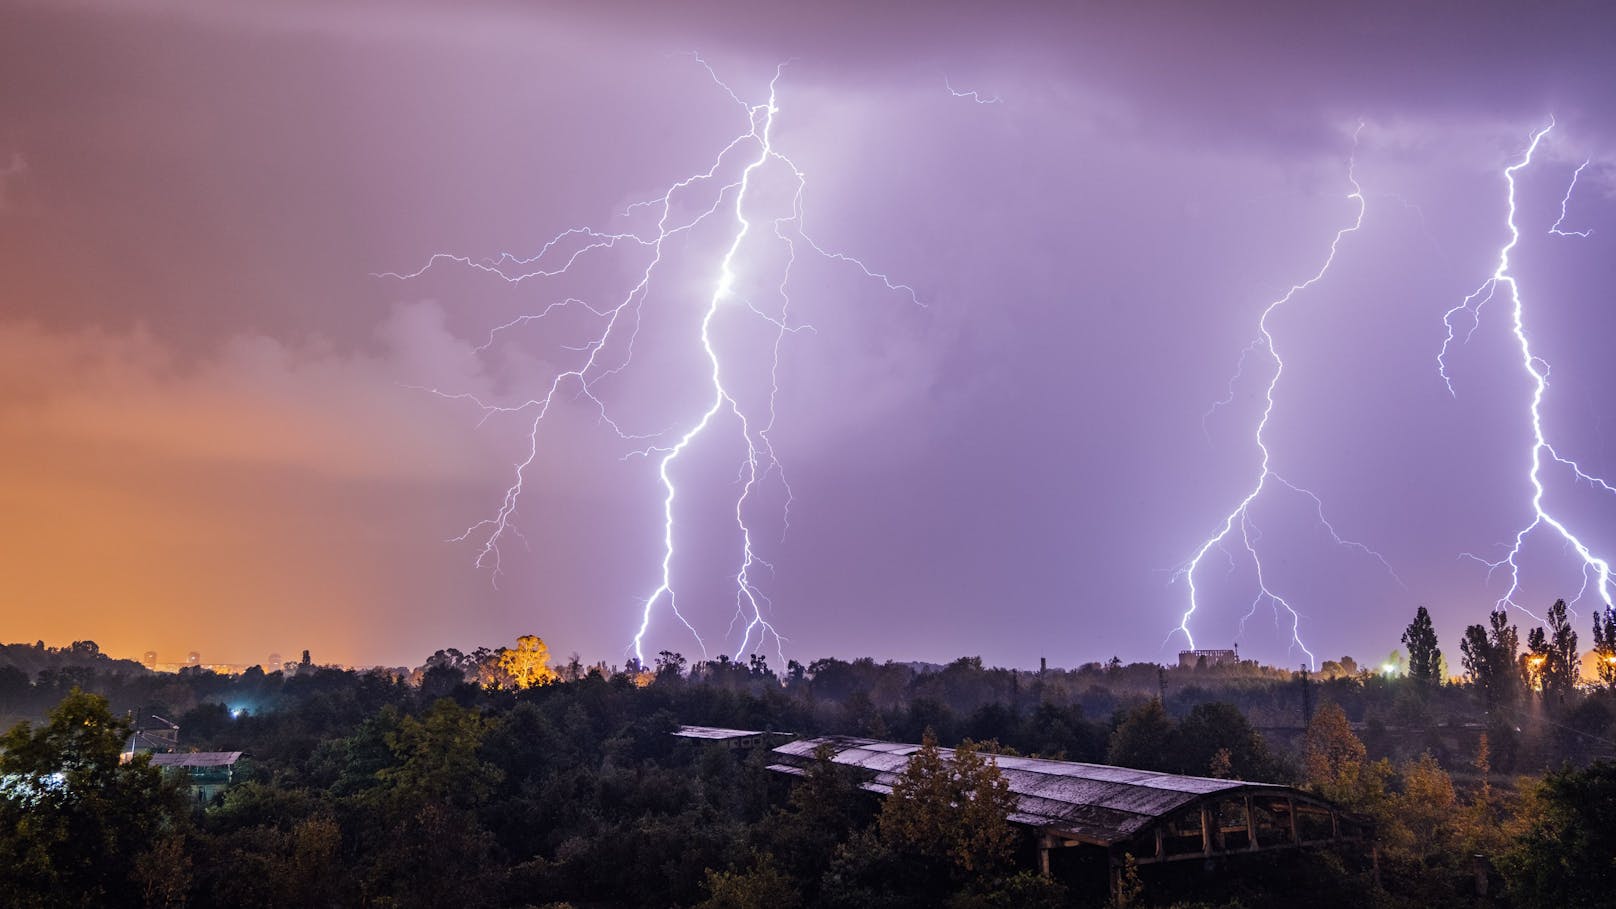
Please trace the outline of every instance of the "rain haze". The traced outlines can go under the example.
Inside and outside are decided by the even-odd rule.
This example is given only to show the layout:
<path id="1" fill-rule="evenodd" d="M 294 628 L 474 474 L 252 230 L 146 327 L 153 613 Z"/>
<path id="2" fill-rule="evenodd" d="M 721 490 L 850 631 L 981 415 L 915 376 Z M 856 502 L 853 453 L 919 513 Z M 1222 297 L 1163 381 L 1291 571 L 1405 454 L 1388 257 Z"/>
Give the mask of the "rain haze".
<path id="1" fill-rule="evenodd" d="M 536 632 L 556 651 L 619 663 L 637 650 L 944 661 L 968 653 L 1005 666 L 1170 659 L 1191 640 L 1287 667 L 1348 654 L 1379 661 L 1420 604 L 1430 607 L 1451 660 L 1459 629 L 1501 606 L 1539 613 L 1557 597 L 1599 603 L 1616 540 L 1616 378 L 1616 75 L 1609 50 L 1616 14 L 1599 3 L 1312 5 L 1278 3 L 816 4 L 9 3 L 0 14 L 0 640 L 93 638 L 113 654 L 189 651 L 236 663 L 312 647 L 318 660 L 411 665 L 441 646 L 499 645 Z"/>

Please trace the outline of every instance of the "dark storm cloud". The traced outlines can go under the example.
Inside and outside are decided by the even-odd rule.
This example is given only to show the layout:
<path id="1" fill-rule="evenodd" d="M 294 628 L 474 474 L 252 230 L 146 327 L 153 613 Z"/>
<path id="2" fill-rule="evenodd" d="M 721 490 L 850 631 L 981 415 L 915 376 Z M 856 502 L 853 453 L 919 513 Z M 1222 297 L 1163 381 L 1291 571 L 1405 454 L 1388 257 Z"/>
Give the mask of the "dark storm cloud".
<path id="1" fill-rule="evenodd" d="M 535 335 L 473 355 L 490 328 L 573 285 L 510 286 L 449 268 L 401 284 L 370 273 L 415 268 L 433 251 L 528 254 L 563 227 L 597 223 L 706 163 L 737 127 L 735 110 L 684 52 L 699 50 L 750 100 L 786 58 L 779 140 L 809 175 L 814 234 L 916 286 L 924 311 L 832 266 L 802 265 L 803 312 L 819 331 L 786 346 L 778 440 L 798 497 L 769 588 L 795 656 L 855 650 L 938 659 L 972 651 L 1002 662 L 1156 656 L 1184 601 L 1168 578 L 1250 485 L 1258 373 L 1209 419 L 1264 304 L 1315 270 L 1331 236 L 1351 214 L 1345 172 L 1354 124 L 1365 121 L 1356 163 L 1370 212 L 1328 279 L 1274 323 L 1291 363 L 1270 438 L 1283 473 L 1319 491 L 1342 531 L 1385 552 L 1409 586 L 1319 536 L 1305 501 L 1266 498 L 1257 513 L 1321 656 L 1389 650 L 1415 602 L 1430 602 L 1448 639 L 1497 597 L 1475 565 L 1454 558 L 1511 536 L 1524 510 L 1520 376 L 1498 306 L 1456 360 L 1457 400 L 1433 374 L 1442 313 L 1490 273 L 1503 232 L 1501 167 L 1551 112 L 1561 124 L 1522 187 L 1523 269 L 1542 346 L 1556 366 L 1551 414 L 1570 447 L 1616 474 L 1609 408 L 1597 393 L 1616 384 L 1596 339 L 1610 336 L 1613 132 L 1612 15 L 1597 4 L 776 4 L 12 3 L 0 18 L 1 147 L 0 224 L 6 408 L 19 525 L 45 529 L 12 567 L 33 602 L 0 637 L 98 635 L 96 603 L 123 583 L 152 615 L 236 596 L 267 613 L 278 599 L 302 602 L 297 634 L 340 641 L 348 659 L 404 661 L 449 642 L 469 646 L 539 630 L 558 648 L 617 659 L 659 557 L 655 476 L 576 406 L 550 426 L 498 591 L 470 564 L 474 551 L 440 543 L 495 509 L 522 445 L 521 428 L 405 386 L 520 399 L 566 356 L 567 337 Z M 699 372 L 673 331 L 647 334 L 647 370 L 611 387 L 624 419 L 650 432 L 680 420 Z M 1243 640 L 1258 657 L 1294 662 L 1266 606 L 1244 627 L 1248 577 L 1209 572 L 1204 641 Z M 730 538 L 710 517 L 688 547 L 691 599 L 720 615 Z M 200 642 L 119 639 L 121 649 L 287 650 L 269 620 Z M 1593 155 L 1572 214 L 1597 231 L 1587 244 L 1543 242 L 1572 169 Z M 711 268 L 693 244 L 658 298 L 657 313 L 679 314 Z M 1565 592 L 1576 573 L 1544 545 L 1533 593 Z M 692 501 L 720 502 L 732 468 L 694 475 Z M 1567 495 L 1604 546 L 1615 545 L 1608 511 Z M 115 567 L 93 586 L 62 582 L 82 557 Z M 1005 99 L 981 106 L 947 95 L 943 77 Z M 621 264 L 577 279 L 596 291 L 625 276 Z M 256 526 L 197 545 L 199 526 Z M 134 532 L 145 512 L 166 515 L 150 533 Z"/>

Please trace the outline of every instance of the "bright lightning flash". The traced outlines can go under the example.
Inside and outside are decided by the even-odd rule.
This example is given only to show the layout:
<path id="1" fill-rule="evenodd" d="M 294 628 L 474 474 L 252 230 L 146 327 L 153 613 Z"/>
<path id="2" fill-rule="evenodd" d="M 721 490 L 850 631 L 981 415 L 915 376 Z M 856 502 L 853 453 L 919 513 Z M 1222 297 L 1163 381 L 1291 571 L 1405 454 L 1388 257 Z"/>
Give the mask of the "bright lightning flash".
<path id="1" fill-rule="evenodd" d="M 1562 456 L 1550 440 L 1544 425 L 1542 406 L 1548 386 L 1549 364 L 1533 353 L 1525 325 L 1525 303 L 1517 281 L 1510 271 L 1510 256 L 1522 237 L 1516 221 L 1516 174 L 1529 166 L 1540 144 L 1555 125 L 1552 116 L 1548 125 L 1534 133 L 1522 157 L 1502 171 L 1507 187 L 1507 213 L 1505 223 L 1510 238 L 1500 250 L 1495 270 L 1478 289 L 1444 314 L 1447 335 L 1438 356 L 1439 373 L 1451 394 L 1455 392 L 1446 359 L 1456 336 L 1454 317 L 1464 311 L 1473 321 L 1465 339 L 1476 332 L 1483 306 L 1502 291 L 1507 296 L 1511 309 L 1511 329 L 1519 349 L 1522 366 L 1533 392 L 1527 414 L 1532 437 L 1526 480 L 1531 490 L 1532 519 L 1518 530 L 1504 557 L 1492 561 L 1468 552 L 1461 555 L 1486 565 L 1489 579 L 1499 569 L 1508 569 L 1510 586 L 1494 605 L 1497 611 L 1512 606 L 1538 618 L 1515 599 L 1520 591 L 1520 554 L 1529 534 L 1547 526 L 1579 557 L 1583 585 L 1573 603 L 1582 598 L 1592 580 L 1604 605 L 1613 605 L 1611 566 L 1607 559 L 1595 555 L 1587 544 L 1545 505 L 1545 461 L 1565 470 L 1572 482 L 1583 481 L 1604 492 L 1616 494 L 1616 486 L 1587 472 L 1575 461 Z M 1550 230 L 1553 235 L 1587 237 L 1589 232 L 1561 231 L 1565 210 L 1585 163 L 1578 168 L 1561 203 L 1561 217 Z"/>
<path id="2" fill-rule="evenodd" d="M 1220 530 L 1204 541 L 1191 557 L 1177 569 L 1174 579 L 1184 578 L 1189 592 L 1189 605 L 1172 633 L 1182 633 L 1192 649 L 1196 646 L 1189 625 L 1200 604 L 1197 572 L 1212 549 L 1221 549 L 1228 557 L 1232 569 L 1235 557 L 1228 548 L 1234 540 L 1243 549 L 1253 568 L 1258 588 L 1250 610 L 1241 621 L 1241 628 L 1264 600 L 1272 604 L 1277 621 L 1282 614 L 1288 616 L 1293 650 L 1301 649 L 1312 666 L 1315 656 L 1304 643 L 1300 632 L 1301 617 L 1294 604 L 1273 588 L 1265 571 L 1259 543 L 1261 535 L 1250 510 L 1272 483 L 1311 501 L 1317 522 L 1329 533 L 1336 544 L 1357 549 L 1377 559 L 1390 572 L 1390 566 L 1381 555 L 1366 546 L 1342 537 L 1325 517 L 1321 499 L 1315 494 L 1285 478 L 1272 468 L 1272 455 L 1264 436 L 1276 405 L 1277 392 L 1285 366 L 1268 320 L 1276 312 L 1326 276 L 1345 237 L 1360 230 L 1365 214 L 1365 197 L 1355 177 L 1355 155 L 1361 123 L 1353 138 L 1354 156 L 1349 157 L 1347 178 L 1352 190 L 1346 198 L 1356 204 L 1356 214 L 1351 224 L 1336 231 L 1324 262 L 1312 276 L 1292 286 L 1264 309 L 1258 323 L 1258 337 L 1243 350 L 1235 380 L 1231 380 L 1231 396 L 1219 402 L 1213 408 L 1232 401 L 1234 382 L 1246 368 L 1246 362 L 1254 354 L 1266 354 L 1274 369 L 1265 388 L 1265 405 L 1254 432 L 1254 442 L 1260 454 L 1259 471 L 1253 486 L 1223 519 Z"/>
<path id="3" fill-rule="evenodd" d="M 706 641 L 678 607 L 674 581 L 674 563 L 679 535 L 675 519 L 679 466 L 695 442 L 728 416 L 738 428 L 740 459 L 733 515 L 742 543 L 733 580 L 737 608 L 725 637 L 741 628 L 735 659 L 771 638 L 783 662 L 783 638 L 766 616 L 771 604 L 756 575 L 773 567 L 756 552 L 751 503 L 760 486 L 772 478 L 783 489 L 788 527 L 791 489 L 769 436 L 775 424 L 781 346 L 786 335 L 813 329 L 792 317 L 789 284 L 799 242 L 826 259 L 857 266 L 865 275 L 920 305 L 913 289 L 869 268 L 860 259 L 824 248 L 806 232 L 804 215 L 805 173 L 773 144 L 783 63 L 770 81 L 767 101 L 753 105 L 742 100 L 698 54 L 695 59 L 744 114 L 745 130 L 727 141 L 707 169 L 677 181 L 656 199 L 628 206 L 623 218 L 647 209 L 656 215 L 655 229 L 608 231 L 576 226 L 555 236 L 534 255 L 523 259 L 506 253 L 491 261 L 439 253 L 414 273 L 384 273 L 399 280 L 417 277 L 441 261 L 488 273 L 510 283 L 561 276 L 592 252 L 622 248 L 640 251 L 646 261 L 631 287 L 606 306 L 570 297 L 496 327 L 480 351 L 492 346 L 499 332 L 541 319 L 563 308 L 583 307 L 599 322 L 596 331 L 582 344 L 572 348 L 578 361 L 554 375 L 540 395 L 510 404 L 492 403 L 468 393 L 427 389 L 438 396 L 473 402 L 485 419 L 504 414 L 527 414 L 525 452 L 495 514 L 468 527 L 455 541 L 473 541 L 478 547 L 477 566 L 491 566 L 497 580 L 506 533 L 522 536 L 514 521 L 528 472 L 541 450 L 540 433 L 559 396 L 585 401 L 620 440 L 641 444 L 625 456 L 642 455 L 655 460 L 662 491 L 662 555 L 657 586 L 643 600 L 631 647 L 644 666 L 646 638 L 658 608 L 665 605 L 708 655 Z M 709 372 L 710 389 L 704 410 L 688 419 L 682 432 L 630 434 L 611 415 L 596 385 L 630 367 L 643 309 L 670 241 L 707 221 L 728 218 L 728 240 L 714 266 L 711 290 L 699 323 L 699 341 Z M 776 290 L 778 302 L 767 307 L 740 294 L 744 254 L 759 224 L 749 207 L 758 181 L 782 179 L 791 199 L 790 214 L 769 219 L 773 237 L 785 250 Z M 772 327 L 767 402 L 754 413 L 741 403 L 713 334 L 714 324 L 737 315 L 756 317 Z M 693 197 L 698 199 L 695 216 L 678 217 Z"/>

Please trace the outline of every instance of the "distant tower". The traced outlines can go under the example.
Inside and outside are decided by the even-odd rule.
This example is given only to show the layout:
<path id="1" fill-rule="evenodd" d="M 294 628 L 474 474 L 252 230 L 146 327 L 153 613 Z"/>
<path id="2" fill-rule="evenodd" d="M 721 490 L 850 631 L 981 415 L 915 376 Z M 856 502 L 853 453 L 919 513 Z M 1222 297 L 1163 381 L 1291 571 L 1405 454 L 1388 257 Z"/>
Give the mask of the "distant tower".
<path id="1" fill-rule="evenodd" d="M 1307 664 L 1302 664 L 1299 676 L 1301 684 L 1303 724 L 1305 728 L 1311 725 L 1313 714 L 1312 692 L 1309 686 L 1309 670 Z"/>
<path id="2" fill-rule="evenodd" d="M 192 651 L 187 654 L 186 665 L 190 667 L 200 666 L 200 653 L 196 651 Z"/>
<path id="3" fill-rule="evenodd" d="M 280 671 L 282 668 L 282 656 L 278 653 L 271 653 L 268 658 L 265 668 L 270 672 Z"/>
<path id="4" fill-rule="evenodd" d="M 149 650 L 144 653 L 141 661 L 144 666 L 149 669 L 155 669 L 157 658 L 157 652 L 153 650 Z"/>

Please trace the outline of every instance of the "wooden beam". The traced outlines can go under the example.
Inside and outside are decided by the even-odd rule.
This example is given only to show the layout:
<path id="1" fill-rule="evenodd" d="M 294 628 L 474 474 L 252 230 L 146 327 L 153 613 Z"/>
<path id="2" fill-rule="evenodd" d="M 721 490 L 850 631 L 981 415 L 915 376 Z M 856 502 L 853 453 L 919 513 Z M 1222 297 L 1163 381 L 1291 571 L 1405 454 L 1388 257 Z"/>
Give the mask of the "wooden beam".
<path id="1" fill-rule="evenodd" d="M 1257 850 L 1259 846 L 1254 811 L 1253 797 L 1248 793 L 1244 798 L 1244 805 L 1246 816 L 1249 850 Z"/>
<path id="2" fill-rule="evenodd" d="M 1212 843 L 1210 817 L 1210 811 L 1207 805 L 1203 802 L 1200 807 L 1200 815 L 1202 839 L 1203 856 L 1210 856 L 1212 852 Z"/>

